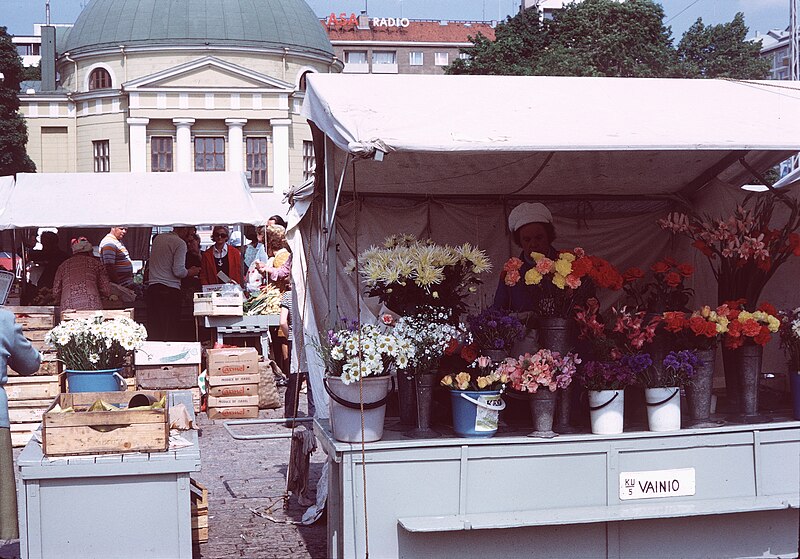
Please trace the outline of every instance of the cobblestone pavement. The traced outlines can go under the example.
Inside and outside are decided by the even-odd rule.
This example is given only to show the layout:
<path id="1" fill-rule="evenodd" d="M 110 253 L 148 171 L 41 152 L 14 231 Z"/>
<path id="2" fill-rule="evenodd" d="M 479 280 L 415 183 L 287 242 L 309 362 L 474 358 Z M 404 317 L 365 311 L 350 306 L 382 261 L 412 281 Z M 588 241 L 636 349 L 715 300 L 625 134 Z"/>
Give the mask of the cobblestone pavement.
<path id="1" fill-rule="evenodd" d="M 202 471 L 191 476 L 205 486 L 209 493 L 209 541 L 195 549 L 195 558 L 210 559 L 236 558 L 259 559 L 324 559 L 327 555 L 325 515 L 312 526 L 287 523 L 283 521 L 299 521 L 306 507 L 298 505 L 296 496 L 290 496 L 288 509 L 284 510 L 283 501 L 290 450 L 290 439 L 244 441 L 232 439 L 220 421 L 208 420 L 205 414 L 200 413 L 198 419 Z M 310 493 L 313 499 L 325 456 L 319 447 L 311 457 L 309 480 Z M 279 424 L 237 427 L 236 432 L 241 434 L 274 433 L 290 433 L 290 429 Z M 14 559 L 20 555 L 18 541 L 7 542 L 0 541 L 0 559 Z M 261 410 L 261 418 L 281 417 L 281 410 Z M 251 509 L 279 521 L 275 522 L 253 513 Z M 305 407 L 305 397 L 301 397 L 301 405 Z M 20 449 L 15 449 L 15 459 Z"/>

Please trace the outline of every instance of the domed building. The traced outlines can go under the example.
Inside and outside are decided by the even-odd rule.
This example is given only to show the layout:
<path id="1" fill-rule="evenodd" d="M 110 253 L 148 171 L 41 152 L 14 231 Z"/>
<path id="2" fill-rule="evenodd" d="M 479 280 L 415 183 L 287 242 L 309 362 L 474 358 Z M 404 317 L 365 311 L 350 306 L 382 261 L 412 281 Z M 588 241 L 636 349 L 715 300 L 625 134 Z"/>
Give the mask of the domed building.
<path id="1" fill-rule="evenodd" d="M 308 72 L 340 72 L 342 67 L 319 20 L 304 0 L 91 0 L 81 13 L 73 27 L 55 38 L 54 68 L 57 76 L 48 87 L 47 36 L 43 33 L 42 88 L 23 91 L 20 98 L 29 133 L 28 151 L 40 172 L 198 172 L 223 170 L 247 172 L 253 193 L 272 210 L 277 208 L 285 188 L 303 181 L 314 168 L 310 129 L 299 113 Z"/>

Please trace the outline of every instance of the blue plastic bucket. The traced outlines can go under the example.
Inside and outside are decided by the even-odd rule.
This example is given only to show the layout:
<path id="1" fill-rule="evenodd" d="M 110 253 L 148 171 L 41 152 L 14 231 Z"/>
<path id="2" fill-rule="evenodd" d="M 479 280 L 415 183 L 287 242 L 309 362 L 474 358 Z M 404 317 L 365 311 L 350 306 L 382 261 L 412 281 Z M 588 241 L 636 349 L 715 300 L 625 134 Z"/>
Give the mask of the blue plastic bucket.
<path id="1" fill-rule="evenodd" d="M 101 392 L 124 391 L 127 387 L 124 379 L 119 373 L 120 369 L 114 369 L 91 371 L 79 371 L 66 369 L 68 388 L 68 392 Z"/>
<path id="2" fill-rule="evenodd" d="M 502 398 L 500 390 L 490 391 L 467 391 L 451 390 L 451 394 L 453 421 L 453 427 L 456 434 L 463 437 L 476 438 L 485 438 L 493 436 L 497 432 L 499 412 L 505 408 L 505 403 Z"/>
<path id="3" fill-rule="evenodd" d="M 790 371 L 789 373 L 792 397 L 793 401 L 793 418 L 800 421 L 800 372 L 794 371 Z"/>

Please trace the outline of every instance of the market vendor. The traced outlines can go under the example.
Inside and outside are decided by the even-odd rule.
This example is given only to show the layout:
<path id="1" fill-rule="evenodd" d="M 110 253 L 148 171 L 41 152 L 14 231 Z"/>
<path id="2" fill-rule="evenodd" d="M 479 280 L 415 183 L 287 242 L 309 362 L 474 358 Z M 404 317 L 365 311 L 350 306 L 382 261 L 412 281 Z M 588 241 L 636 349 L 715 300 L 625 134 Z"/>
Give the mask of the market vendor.
<path id="1" fill-rule="evenodd" d="M 551 284 L 535 285 L 527 285 L 524 280 L 525 273 L 535 265 L 530 253 L 540 253 L 551 259 L 557 259 L 558 253 L 552 244 L 556 236 L 550 211 L 544 204 L 524 202 L 515 207 L 509 214 L 508 225 L 515 243 L 523 249 L 518 257 L 521 264 L 517 270 L 507 263 L 501 275 L 492 307 L 515 312 L 541 311 L 538 307 L 539 301 L 546 298 L 549 291 L 557 288 Z M 508 274 L 519 274 L 519 280 L 512 286 L 506 280 Z"/>

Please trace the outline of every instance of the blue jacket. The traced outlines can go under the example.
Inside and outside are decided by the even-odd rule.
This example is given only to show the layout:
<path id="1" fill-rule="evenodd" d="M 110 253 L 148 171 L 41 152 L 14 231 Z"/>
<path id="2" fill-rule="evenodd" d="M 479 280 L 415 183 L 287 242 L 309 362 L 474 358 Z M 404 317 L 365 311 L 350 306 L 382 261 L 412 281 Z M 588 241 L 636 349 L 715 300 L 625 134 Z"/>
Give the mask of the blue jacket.
<path id="1" fill-rule="evenodd" d="M 7 396 L 3 386 L 8 382 L 8 374 L 7 370 L 10 365 L 19 374 L 27 375 L 35 373 L 40 368 L 40 354 L 23 335 L 21 325 L 16 324 L 14 315 L 6 310 L 0 308 L 0 428 L 10 428 L 9 420 Z"/>

